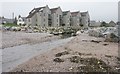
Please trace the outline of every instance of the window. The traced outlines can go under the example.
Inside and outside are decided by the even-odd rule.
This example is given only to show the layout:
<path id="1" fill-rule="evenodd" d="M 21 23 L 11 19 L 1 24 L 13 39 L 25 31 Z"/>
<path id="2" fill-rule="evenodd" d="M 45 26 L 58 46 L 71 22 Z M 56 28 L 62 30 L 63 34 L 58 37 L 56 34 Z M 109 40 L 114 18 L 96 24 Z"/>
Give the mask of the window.
<path id="1" fill-rule="evenodd" d="M 51 24 L 48 25 L 51 27 Z"/>
<path id="2" fill-rule="evenodd" d="M 45 24 L 44 25 L 45 27 Z"/>
<path id="3" fill-rule="evenodd" d="M 44 21 L 45 23 L 45 18 Z"/>
<path id="4" fill-rule="evenodd" d="M 45 12 L 44 15 L 45 17 Z"/>
<path id="5" fill-rule="evenodd" d="M 58 23 L 58 18 L 57 21 Z"/>
<path id="6" fill-rule="evenodd" d="M 58 18 L 58 13 L 57 16 Z"/>
<path id="7" fill-rule="evenodd" d="M 36 21 L 37 23 L 37 18 Z"/>

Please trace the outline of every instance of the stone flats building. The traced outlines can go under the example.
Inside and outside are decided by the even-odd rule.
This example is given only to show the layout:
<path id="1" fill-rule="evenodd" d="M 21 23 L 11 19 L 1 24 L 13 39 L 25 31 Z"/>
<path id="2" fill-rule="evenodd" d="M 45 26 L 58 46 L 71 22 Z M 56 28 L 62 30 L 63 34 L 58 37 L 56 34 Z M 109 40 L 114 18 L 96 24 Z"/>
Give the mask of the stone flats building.
<path id="1" fill-rule="evenodd" d="M 60 7 L 58 7 L 56 8 L 49 9 L 51 10 L 52 24 L 52 27 L 58 27 L 62 25 L 62 11 Z"/>
<path id="2" fill-rule="evenodd" d="M 81 22 L 81 16 L 80 11 L 76 11 L 78 12 L 71 12 L 71 23 L 72 25 L 70 26 L 80 26 Z"/>
<path id="3" fill-rule="evenodd" d="M 81 26 L 82 24 L 84 29 L 85 29 L 89 28 L 87 27 L 90 26 L 90 17 L 88 11 L 87 12 L 83 12 L 79 13 L 81 14 Z"/>
<path id="4" fill-rule="evenodd" d="M 71 26 L 71 12 L 69 11 L 63 11 L 63 17 L 62 26 L 69 27 Z"/>
<path id="5" fill-rule="evenodd" d="M 47 27 L 52 25 L 51 16 L 51 12 L 47 4 L 46 6 L 37 8 L 35 8 L 31 11 L 27 17 L 27 25 L 34 26 L 43 27 Z"/>
<path id="6" fill-rule="evenodd" d="M 46 6 L 37 8 L 34 8 L 34 9 L 30 11 L 29 15 L 27 17 L 27 25 L 30 26 L 37 26 L 41 28 L 42 27 L 62 27 L 60 26 L 65 27 L 72 27 L 76 26 L 76 27 L 80 26 L 78 27 L 83 27 L 87 28 L 89 25 L 90 21 L 90 17 L 88 12 L 82 12 L 82 13 L 79 11 L 75 12 L 65 11 L 61 11 L 63 10 L 59 7 L 55 8 L 52 8 L 50 9 L 47 4 Z"/>

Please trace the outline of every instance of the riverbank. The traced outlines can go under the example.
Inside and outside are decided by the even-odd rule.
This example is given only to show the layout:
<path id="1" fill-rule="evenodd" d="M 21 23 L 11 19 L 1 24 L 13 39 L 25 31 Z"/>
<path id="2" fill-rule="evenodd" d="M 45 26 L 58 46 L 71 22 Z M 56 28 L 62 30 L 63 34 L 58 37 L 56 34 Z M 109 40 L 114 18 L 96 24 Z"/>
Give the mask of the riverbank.
<path id="1" fill-rule="evenodd" d="M 12 47 L 21 45 L 26 44 L 35 44 L 45 42 L 51 40 L 60 38 L 60 37 L 52 35 L 53 34 L 45 33 L 32 33 L 18 32 L 4 31 L 6 32 L 2 32 L 2 49 Z"/>
<path id="2" fill-rule="evenodd" d="M 33 58 L 28 61 L 27 62 L 20 65 L 16 68 L 11 71 L 13 72 L 17 72 L 15 71 L 22 72 L 87 72 L 91 71 L 96 72 L 94 71 L 100 72 L 113 71 L 117 71 L 118 68 L 119 70 L 118 63 L 118 43 L 116 43 L 104 42 L 104 39 L 102 38 L 98 38 L 89 36 L 86 34 L 82 34 L 78 36 L 77 36 L 71 40 L 71 41 L 66 44 L 62 46 L 58 47 L 55 48 L 50 51 L 48 51 Z"/>
<path id="3" fill-rule="evenodd" d="M 51 34 L 45 33 L 33 33 L 17 32 L 6 32 L 2 34 L 4 35 L 3 36 L 4 38 L 3 43 L 6 43 L 7 48 L 6 46 L 2 51 L 2 71 L 4 72 L 8 72 L 16 67 L 21 64 L 24 63 L 30 59 L 40 54 L 48 51 L 55 48 L 63 45 L 70 41 L 72 38 L 63 39 L 62 40 L 60 36 L 55 36 Z M 17 43 L 20 45 L 15 45 L 13 44 Z M 28 41 L 22 39 L 26 39 L 26 37 Z M 20 42 L 21 41 L 23 42 Z"/>

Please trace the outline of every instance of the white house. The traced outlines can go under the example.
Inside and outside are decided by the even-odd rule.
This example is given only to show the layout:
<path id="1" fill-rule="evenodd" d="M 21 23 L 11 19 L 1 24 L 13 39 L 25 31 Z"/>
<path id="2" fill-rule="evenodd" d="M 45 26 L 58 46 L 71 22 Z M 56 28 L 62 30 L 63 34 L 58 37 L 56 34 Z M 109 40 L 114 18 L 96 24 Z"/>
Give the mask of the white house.
<path id="1" fill-rule="evenodd" d="M 80 24 L 81 20 L 81 15 L 79 11 L 75 12 L 71 12 L 71 26 L 80 26 L 81 22 Z"/>
<path id="2" fill-rule="evenodd" d="M 83 28 L 88 28 L 88 27 L 90 24 L 90 17 L 88 11 L 86 12 L 81 12 L 81 23 L 83 26 Z"/>
<path id="3" fill-rule="evenodd" d="M 70 27 L 71 25 L 71 15 L 70 11 L 63 11 L 63 21 L 62 26 Z"/>
<path id="4" fill-rule="evenodd" d="M 51 12 L 47 4 L 46 6 L 37 8 L 34 8 L 29 14 L 27 18 L 27 22 L 28 24 L 26 25 L 29 25 L 41 27 L 46 27 L 51 26 L 52 22 L 51 24 L 51 17 L 50 19 L 51 14 L 50 16 Z"/>
<path id="5" fill-rule="evenodd" d="M 17 20 L 17 25 L 21 25 L 19 26 L 24 25 L 26 24 L 26 17 L 23 17 L 19 16 Z"/>
<path id="6" fill-rule="evenodd" d="M 51 10 L 52 22 L 52 26 L 54 27 L 58 27 L 62 26 L 62 11 L 60 7 L 55 8 L 49 9 Z"/>

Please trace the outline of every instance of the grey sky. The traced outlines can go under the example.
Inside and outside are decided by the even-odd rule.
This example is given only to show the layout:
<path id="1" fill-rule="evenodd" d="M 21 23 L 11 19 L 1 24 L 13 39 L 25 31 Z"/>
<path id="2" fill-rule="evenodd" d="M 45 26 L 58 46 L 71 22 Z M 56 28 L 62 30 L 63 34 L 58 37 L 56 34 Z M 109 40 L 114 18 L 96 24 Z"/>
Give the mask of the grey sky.
<path id="1" fill-rule="evenodd" d="M 93 20 L 97 20 L 97 21 L 101 20 L 99 21 L 103 20 L 109 22 L 111 20 L 115 21 L 115 23 L 118 19 L 118 3 L 117 1 L 103 2 L 91 2 L 85 1 L 87 2 L 82 2 L 75 0 L 77 1 L 73 0 L 75 1 L 70 0 L 62 1 L 56 0 L 58 1 L 47 1 L 31 2 L 32 1 L 28 2 L 13 2 L 15 1 L 11 2 L 2 2 L 2 6 L 1 4 L 2 8 L 1 6 L 2 10 L 0 12 L 2 12 L 2 14 L 0 14 L 0 16 L 4 16 L 8 18 L 12 18 L 12 12 L 14 12 L 16 17 L 17 16 L 20 14 L 22 16 L 27 16 L 28 14 L 31 10 L 32 9 L 35 7 L 39 7 L 47 5 L 51 8 L 60 6 L 64 12 L 64 10 L 76 11 L 80 10 L 78 11 L 89 11 L 89 13 L 92 21 Z"/>

